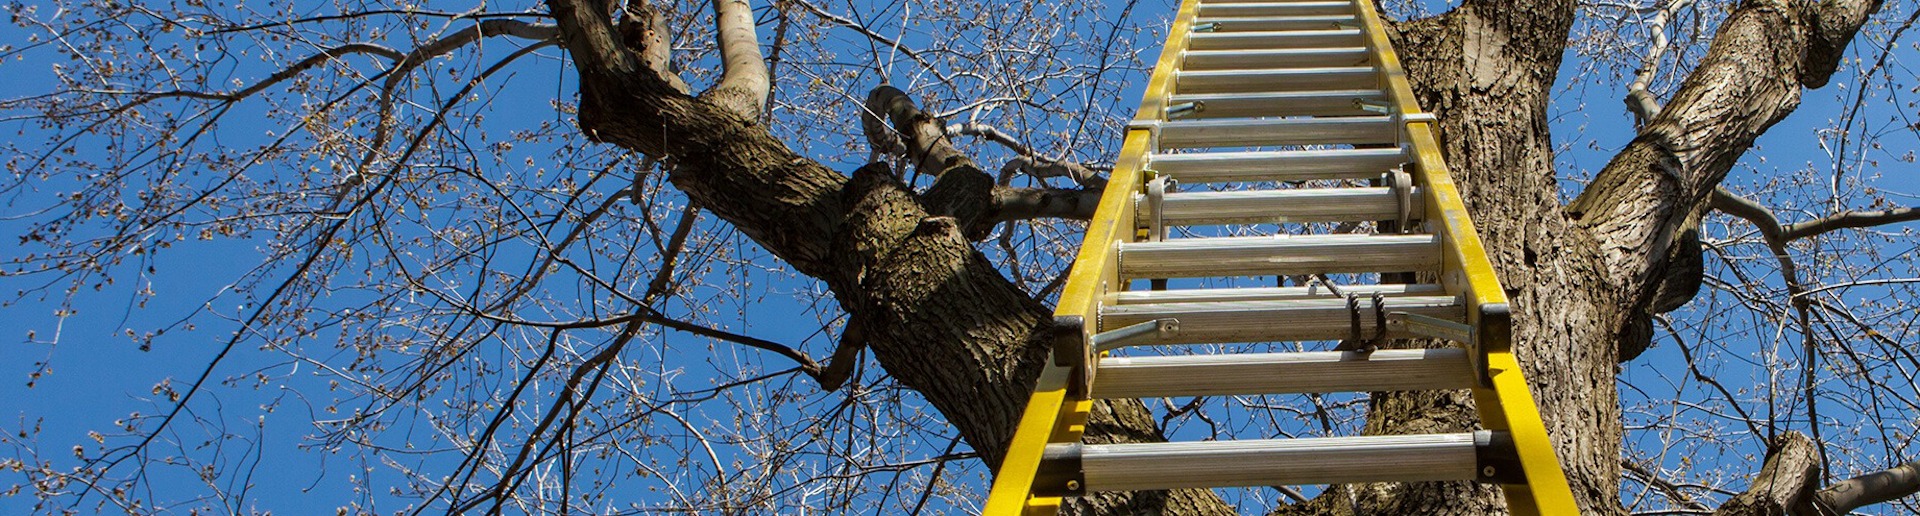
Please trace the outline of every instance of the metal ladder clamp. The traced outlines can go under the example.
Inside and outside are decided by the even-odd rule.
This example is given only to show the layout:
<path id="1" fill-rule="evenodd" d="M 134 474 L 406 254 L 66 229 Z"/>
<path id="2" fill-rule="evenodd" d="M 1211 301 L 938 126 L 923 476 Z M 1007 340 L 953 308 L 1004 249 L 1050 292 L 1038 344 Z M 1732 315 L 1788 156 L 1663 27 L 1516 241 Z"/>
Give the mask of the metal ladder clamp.
<path id="1" fill-rule="evenodd" d="M 1052 354 L 1001 464 L 984 511 L 986 515 L 1054 514 L 1066 498 L 1101 491 L 1461 480 L 1499 483 L 1513 514 L 1577 514 L 1577 507 L 1511 347 L 1508 303 L 1439 152 L 1435 118 L 1418 108 L 1371 0 L 1185 0 L 1060 298 Z M 1095 445 L 1080 443 L 1088 411 L 1096 399 L 1427 390 L 1472 389 L 1483 428 L 1444 434 Z M 1282 341 L 1340 341 L 1331 351 L 1118 357 L 1107 352 L 1126 347 Z M 1249 237 L 1178 237 L 1177 227 L 1231 224 L 1339 223 L 1354 229 L 1371 220 L 1375 233 L 1289 234 Z M 1164 289 L 1169 278 L 1305 277 L 1303 286 Z M 1319 180 L 1371 180 L 1371 187 L 1257 188 L 1179 191 L 1185 185 L 1220 183 L 1267 186 Z M 1460 346 L 1435 349 L 1376 349 L 1385 339 L 1437 337 Z M 1335 284 L 1328 274 L 1383 279 L 1377 284 Z M 1127 290 L 1137 280 L 1149 281 L 1150 290 Z"/>

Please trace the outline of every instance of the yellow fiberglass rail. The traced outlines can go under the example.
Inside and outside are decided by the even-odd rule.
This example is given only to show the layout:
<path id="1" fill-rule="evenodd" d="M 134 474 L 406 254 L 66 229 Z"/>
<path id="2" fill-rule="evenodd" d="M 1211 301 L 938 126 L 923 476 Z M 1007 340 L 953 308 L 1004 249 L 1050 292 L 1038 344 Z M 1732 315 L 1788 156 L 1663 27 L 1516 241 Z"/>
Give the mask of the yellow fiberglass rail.
<path id="1" fill-rule="evenodd" d="M 1443 249 L 1442 283 L 1450 294 L 1464 296 L 1468 310 L 1468 325 L 1475 328 L 1476 342 L 1469 343 L 1483 375 L 1473 393 L 1484 428 L 1509 432 L 1517 449 L 1526 484 L 1502 484 L 1513 515 L 1551 514 L 1572 515 L 1580 512 L 1511 344 L 1511 316 L 1508 311 L 1507 298 L 1447 168 L 1437 137 L 1437 119 L 1419 109 L 1405 74 L 1388 39 L 1383 20 L 1370 0 L 1353 0 L 1365 35 L 1394 115 L 1404 121 L 1405 140 L 1412 148 L 1414 182 L 1425 196 L 1426 220 L 1439 223 L 1432 230 L 1442 235 Z"/>
<path id="2" fill-rule="evenodd" d="M 1084 346 L 1058 346 L 1042 373 L 997 474 L 983 514 L 994 515 L 1055 515 L 1061 501 L 1059 497 L 1032 496 L 1032 489 L 1047 443 L 1079 442 L 1091 402 L 1084 387 L 1091 384 L 1091 378 L 1076 378 L 1075 371 L 1092 369 L 1075 367 L 1093 358 L 1084 355 Z M 1134 196 L 1143 190 L 1146 162 L 1153 135 L 1150 128 L 1137 126 L 1128 130 L 1119 156 L 1094 216 L 1090 222 L 1055 311 L 1056 320 L 1064 317 L 1097 322 L 1098 298 L 1124 285 L 1119 278 L 1115 243 L 1137 239 Z M 1200 1 L 1184 0 L 1150 80 L 1137 119 L 1163 119 L 1168 95 Z M 1081 325 L 1082 334 L 1065 338 L 1086 339 L 1094 325 Z"/>

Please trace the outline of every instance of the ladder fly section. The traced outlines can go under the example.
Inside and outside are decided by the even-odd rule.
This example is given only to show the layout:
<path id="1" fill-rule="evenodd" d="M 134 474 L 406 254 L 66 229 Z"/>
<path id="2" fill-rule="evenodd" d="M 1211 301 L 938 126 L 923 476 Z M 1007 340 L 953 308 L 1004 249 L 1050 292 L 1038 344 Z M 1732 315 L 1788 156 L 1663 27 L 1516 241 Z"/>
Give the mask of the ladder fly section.
<path id="1" fill-rule="evenodd" d="M 984 512 L 989 515 L 1054 514 L 1067 498 L 1102 491 L 1464 480 L 1499 483 L 1513 514 L 1577 514 L 1577 508 L 1510 344 L 1510 318 L 1506 299 L 1439 152 L 1434 116 L 1419 110 L 1371 1 L 1184 0 L 1057 306 L 1053 350 L 999 470 Z M 1472 389 L 1483 428 L 1459 433 L 1097 445 L 1080 442 L 1089 410 L 1096 399 L 1438 390 Z M 1137 345 L 1182 350 L 1226 348 L 1217 344 L 1334 340 L 1328 351 L 1120 356 L 1108 352 Z M 1441 338 L 1458 346 L 1435 349 L 1377 349 L 1386 339 Z M 1227 237 L 1188 228 L 1222 225 L 1250 228 Z M 1261 276 L 1274 286 L 1247 287 L 1239 283 Z"/>

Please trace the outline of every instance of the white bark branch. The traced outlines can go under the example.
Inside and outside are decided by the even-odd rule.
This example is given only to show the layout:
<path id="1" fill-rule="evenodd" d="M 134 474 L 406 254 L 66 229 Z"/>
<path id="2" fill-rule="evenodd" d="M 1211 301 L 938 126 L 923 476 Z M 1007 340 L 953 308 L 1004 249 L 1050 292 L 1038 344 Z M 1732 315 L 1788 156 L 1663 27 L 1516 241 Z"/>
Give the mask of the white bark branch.
<path id="1" fill-rule="evenodd" d="M 751 6 L 747 0 L 714 0 L 717 29 L 716 33 L 722 57 L 723 75 L 718 83 L 702 95 L 744 117 L 757 120 L 765 109 L 765 103 L 771 91 L 769 75 L 757 38 L 757 28 L 753 18 Z"/>
<path id="2" fill-rule="evenodd" d="M 1637 123 L 1644 125 L 1658 116 L 1660 108 L 1655 97 L 1649 90 L 1650 86 L 1669 47 L 1669 41 L 1666 34 L 1666 27 L 1673 14 L 1691 4 L 1693 0 L 1672 0 L 1663 2 L 1655 8 L 1654 16 L 1645 24 L 1649 34 L 1648 53 L 1643 59 L 1641 67 L 1635 72 L 1635 78 L 1628 87 L 1628 93 L 1625 100 L 1629 110 L 1635 115 Z"/>

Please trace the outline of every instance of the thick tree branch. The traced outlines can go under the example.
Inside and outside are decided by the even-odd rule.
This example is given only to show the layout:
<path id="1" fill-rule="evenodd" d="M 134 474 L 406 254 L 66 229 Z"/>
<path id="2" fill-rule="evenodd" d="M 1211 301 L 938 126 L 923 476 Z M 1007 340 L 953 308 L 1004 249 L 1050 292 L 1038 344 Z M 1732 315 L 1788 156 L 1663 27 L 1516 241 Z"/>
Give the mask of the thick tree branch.
<path id="1" fill-rule="evenodd" d="M 940 120 L 919 108 L 907 93 L 891 86 L 881 85 L 870 92 L 863 117 L 863 125 L 867 138 L 876 151 L 906 156 L 913 164 L 917 172 L 939 178 L 951 170 L 975 167 L 973 161 L 958 150 L 949 139 L 946 127 Z"/>
<path id="2" fill-rule="evenodd" d="M 563 40 L 581 73 L 599 76 L 618 77 L 641 68 L 640 63 L 620 42 L 609 19 L 601 12 L 596 12 L 597 2 L 574 0 L 549 0 L 547 3 L 562 34 Z"/>
<path id="3" fill-rule="evenodd" d="M 634 1 L 626 4 L 623 19 L 619 27 L 626 45 L 638 51 L 643 64 L 671 85 L 673 89 L 683 94 L 690 93 L 690 88 L 672 68 L 670 35 L 666 29 L 664 11 L 645 2 Z"/>
<path id="4" fill-rule="evenodd" d="M 1920 491 L 1920 461 L 1906 463 L 1889 469 L 1859 476 L 1834 484 L 1817 492 L 1813 498 L 1813 513 L 1822 516 L 1837 516 L 1847 514 L 1859 508 L 1912 495 Z"/>
<path id="5" fill-rule="evenodd" d="M 1878 0 L 1837 0 L 1819 3 L 1778 0 L 1759 0 L 1742 3 L 1719 28 L 1705 58 L 1685 80 L 1671 102 L 1642 131 L 1639 137 L 1620 152 L 1566 211 L 1597 238 L 1608 270 L 1626 295 L 1616 316 L 1623 321 L 1647 310 L 1669 265 L 1670 250 L 1689 221 L 1738 159 L 1765 130 L 1792 112 L 1799 104 L 1801 88 L 1822 85 L 1838 62 L 1833 58 L 1879 5 Z"/>
<path id="6" fill-rule="evenodd" d="M 771 91 L 767 67 L 757 39 L 757 28 L 753 18 L 751 5 L 745 0 L 713 0 L 717 27 L 716 33 L 723 63 L 723 75 L 718 83 L 701 96 L 705 99 L 732 110 L 738 115 L 756 120 L 764 110 L 766 101 Z"/>
<path id="7" fill-rule="evenodd" d="M 904 91 L 883 84 L 870 93 L 861 125 L 876 152 L 890 152 L 904 155 L 914 164 L 916 172 L 936 177 L 935 182 L 922 197 L 931 214 L 955 217 L 958 225 L 970 239 L 985 238 L 993 223 L 995 183 L 992 178 L 978 168 L 973 160 L 958 150 L 948 137 L 945 125 L 936 117 L 920 109 Z M 889 127 L 882 119 L 892 123 Z"/>
<path id="8" fill-rule="evenodd" d="M 1754 479 L 1749 490 L 1731 499 L 1715 512 L 1715 516 L 1786 516 L 1792 514 L 1801 514 L 1819 480 L 1819 451 L 1813 441 L 1798 432 L 1789 432 L 1780 436 L 1770 443 L 1766 461 Z"/>
<path id="9" fill-rule="evenodd" d="M 1724 516 L 1789 515 L 1841 516 L 1863 507 L 1896 499 L 1920 492 L 1920 462 L 1910 462 L 1888 469 L 1855 477 L 1818 490 L 1820 454 L 1813 440 L 1796 432 L 1789 432 L 1771 442 L 1767 460 L 1748 491 L 1728 501 L 1714 514 Z"/>
<path id="10" fill-rule="evenodd" d="M 1056 218 L 1078 220 L 1091 220 L 1103 192 L 1098 188 L 1078 189 L 1028 188 L 999 187 L 995 189 L 991 221 L 996 223 L 1017 220 L 1029 220 L 1039 218 Z"/>

